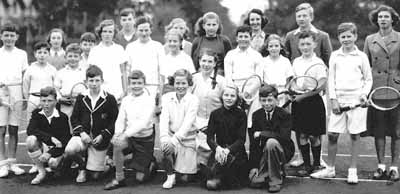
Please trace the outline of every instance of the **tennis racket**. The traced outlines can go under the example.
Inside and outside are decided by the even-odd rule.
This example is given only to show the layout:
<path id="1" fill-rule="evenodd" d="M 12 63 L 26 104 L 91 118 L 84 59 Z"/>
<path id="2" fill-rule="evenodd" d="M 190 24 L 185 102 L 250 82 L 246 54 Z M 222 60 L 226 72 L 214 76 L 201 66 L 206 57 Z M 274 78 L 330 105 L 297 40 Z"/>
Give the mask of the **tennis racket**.
<path id="1" fill-rule="evenodd" d="M 318 87 L 318 82 L 314 77 L 308 76 L 299 76 L 294 78 L 288 83 L 287 88 L 287 90 L 280 93 L 278 94 L 287 94 L 291 96 L 292 96 L 292 98 L 285 102 L 282 106 L 282 108 L 286 108 L 289 105 L 294 101 L 293 97 L 297 95 L 301 95 L 309 93 L 315 91 Z"/>
<path id="2" fill-rule="evenodd" d="M 245 81 L 242 87 L 241 94 L 242 99 L 249 104 L 255 100 L 258 95 L 260 87 L 264 84 L 260 76 L 256 75 L 253 75 L 248 78 Z"/>
<path id="3" fill-rule="evenodd" d="M 351 110 L 358 107 L 364 107 L 371 106 L 377 110 L 386 111 L 394 109 L 400 104 L 400 93 L 397 89 L 390 87 L 386 86 L 382 86 L 382 87 L 375 88 L 369 95 L 367 102 L 368 103 L 362 104 L 362 103 L 351 106 L 340 107 L 340 112 L 343 112 Z"/>
<path id="4" fill-rule="evenodd" d="M 74 105 L 76 98 L 79 94 L 81 94 L 87 90 L 88 89 L 85 83 L 81 82 L 74 84 L 72 88 L 71 89 L 70 94 L 66 96 L 62 96 L 66 99 L 60 99 L 59 103 L 67 106 L 71 106 Z"/>

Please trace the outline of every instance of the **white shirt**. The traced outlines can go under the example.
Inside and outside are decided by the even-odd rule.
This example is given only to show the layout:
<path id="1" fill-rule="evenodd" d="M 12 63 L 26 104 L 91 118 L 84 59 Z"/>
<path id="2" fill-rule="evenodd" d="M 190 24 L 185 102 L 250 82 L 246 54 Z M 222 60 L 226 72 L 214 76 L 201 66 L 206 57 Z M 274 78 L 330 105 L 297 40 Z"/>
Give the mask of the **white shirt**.
<path id="1" fill-rule="evenodd" d="M 291 63 L 290 63 L 289 59 L 280 55 L 277 60 L 272 60 L 270 56 L 263 58 L 263 78 L 264 82 L 271 85 L 275 85 L 279 88 L 281 88 L 285 86 L 288 78 L 294 75 Z"/>
<path id="2" fill-rule="evenodd" d="M 94 99 L 93 97 L 90 93 L 90 90 L 88 89 L 81 95 L 87 96 L 91 101 L 91 105 L 92 109 L 95 109 L 95 107 L 97 103 L 97 102 L 100 98 L 100 97 L 104 99 L 106 98 L 105 93 L 105 92 L 101 87 L 99 94 L 100 95 L 97 95 Z"/>
<path id="3" fill-rule="evenodd" d="M 27 94 L 32 93 L 40 92 L 41 89 L 48 86 L 54 86 L 54 82 L 57 71 L 55 67 L 47 63 L 43 66 L 39 65 L 36 61 L 27 68 L 23 78 L 23 90 L 25 95 L 29 95 Z"/>
<path id="4" fill-rule="evenodd" d="M 141 70 L 145 74 L 146 78 L 146 84 L 159 84 L 160 79 L 159 76 L 161 73 L 161 66 L 160 68 L 161 61 L 164 57 L 164 49 L 161 43 L 150 39 L 148 42 L 144 43 L 140 42 L 140 40 L 137 40 L 128 44 L 126 47 L 126 52 L 129 59 L 130 67 L 131 65 L 131 70 Z"/>
<path id="5" fill-rule="evenodd" d="M 356 46 L 352 52 L 348 53 L 343 53 L 343 48 L 341 48 L 333 52 L 332 52 L 329 63 L 329 76 L 328 80 L 329 88 L 329 94 L 331 99 L 342 98 L 352 98 L 357 101 L 361 95 L 367 96 L 371 89 L 372 85 L 372 75 L 370 66 L 368 58 L 365 53 L 361 52 Z"/>
<path id="6" fill-rule="evenodd" d="M 82 82 L 84 82 L 85 78 L 85 74 L 79 67 L 73 70 L 70 66 L 66 66 L 66 67 L 58 71 L 55 78 L 55 82 L 54 85 L 59 91 L 62 96 L 66 96 L 70 95 L 72 87 L 76 84 Z"/>
<path id="7" fill-rule="evenodd" d="M 220 108 L 222 105 L 220 98 L 222 95 L 223 90 L 225 86 L 225 80 L 223 76 L 217 75 L 216 79 L 217 83 L 214 89 L 212 89 L 212 81 L 211 76 L 204 80 L 202 73 L 196 73 L 193 77 L 193 94 L 198 97 L 199 101 L 199 108 L 197 114 L 196 123 L 196 127 L 199 129 L 204 127 L 208 125 L 208 122 L 211 112 L 218 108 Z"/>
<path id="8" fill-rule="evenodd" d="M 160 117 L 160 141 L 164 142 L 171 137 L 181 143 L 184 140 L 194 140 L 196 133 L 196 128 L 194 125 L 199 106 L 199 101 L 197 97 L 192 94 L 188 92 L 180 101 L 177 99 L 176 92 L 170 92 L 162 96 L 162 111 Z"/>
<path id="9" fill-rule="evenodd" d="M 22 75 L 23 71 L 25 71 L 28 66 L 28 63 L 27 54 L 25 51 L 15 47 L 11 50 L 6 50 L 3 45 L 0 49 L 0 82 L 6 84 L 22 83 Z"/>
<path id="10" fill-rule="evenodd" d="M 304 76 L 307 72 L 306 76 L 310 76 L 315 78 L 316 80 L 320 80 L 321 78 L 325 78 L 327 77 L 327 73 L 326 66 L 317 66 L 322 68 L 316 68 L 312 70 L 314 71 L 307 71 L 312 68 L 310 68 L 310 67 L 316 64 L 324 64 L 324 62 L 318 57 L 314 54 L 309 58 L 305 58 L 302 56 L 296 58 L 293 62 L 293 71 L 295 76 Z"/>
<path id="11" fill-rule="evenodd" d="M 160 67 L 161 75 L 162 75 L 166 78 L 169 76 L 173 76 L 173 75 L 177 70 L 181 69 L 185 69 L 189 71 L 190 73 L 194 73 L 195 69 L 191 57 L 184 52 L 183 51 L 179 51 L 178 55 L 174 56 L 170 52 L 164 56 L 160 62 L 161 63 Z"/>
<path id="12" fill-rule="evenodd" d="M 89 67 L 88 60 L 88 56 L 87 56 L 83 53 L 82 52 L 81 59 L 79 62 L 79 66 L 82 71 L 86 73 L 87 68 Z"/>
<path id="13" fill-rule="evenodd" d="M 228 83 L 232 83 L 232 80 L 239 88 L 244 83 L 238 83 L 235 81 L 243 81 L 249 77 L 253 75 L 257 75 L 262 76 L 262 55 L 254 49 L 250 47 L 243 51 L 241 49 L 237 48 L 229 51 L 225 57 L 224 62 L 224 67 L 225 77 Z"/>
<path id="14" fill-rule="evenodd" d="M 42 110 L 38 113 L 44 115 L 48 121 L 49 124 L 51 124 L 51 122 L 52 118 L 56 118 L 60 117 L 58 110 L 54 108 L 52 115 L 49 116 L 49 117 L 45 114 L 44 110 Z"/>
<path id="15" fill-rule="evenodd" d="M 115 134 L 123 133 L 130 137 L 147 137 L 153 134 L 153 119 L 155 107 L 155 100 L 148 93 L 144 92 L 139 96 L 129 95 L 123 98 L 121 104 L 118 116 L 115 125 Z"/>
<path id="16" fill-rule="evenodd" d="M 121 45 L 114 43 L 110 46 L 106 46 L 102 41 L 97 46 L 93 47 L 90 52 L 88 58 L 87 63 L 91 65 L 96 65 L 102 69 L 103 73 L 104 82 L 102 86 L 104 90 L 114 95 L 117 99 L 123 95 L 123 91 L 122 82 L 121 75 L 122 77 L 120 65 L 121 64 L 128 61 L 126 54 L 123 47 Z"/>
<path id="17" fill-rule="evenodd" d="M 314 27 L 316 26 L 310 25 L 310 27 L 309 31 L 310 31 L 314 33 L 318 33 L 318 29 L 316 28 Z M 301 27 L 297 28 L 294 32 L 294 36 L 295 35 L 299 33 L 302 32 L 300 28 Z"/>

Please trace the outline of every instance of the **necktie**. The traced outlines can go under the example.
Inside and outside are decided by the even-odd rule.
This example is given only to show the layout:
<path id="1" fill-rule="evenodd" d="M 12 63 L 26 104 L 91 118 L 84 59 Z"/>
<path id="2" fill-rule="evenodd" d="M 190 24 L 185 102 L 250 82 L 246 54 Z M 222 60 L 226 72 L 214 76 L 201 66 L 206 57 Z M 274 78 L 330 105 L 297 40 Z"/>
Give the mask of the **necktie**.
<path id="1" fill-rule="evenodd" d="M 267 120 L 270 121 L 271 119 L 271 112 L 267 112 Z"/>

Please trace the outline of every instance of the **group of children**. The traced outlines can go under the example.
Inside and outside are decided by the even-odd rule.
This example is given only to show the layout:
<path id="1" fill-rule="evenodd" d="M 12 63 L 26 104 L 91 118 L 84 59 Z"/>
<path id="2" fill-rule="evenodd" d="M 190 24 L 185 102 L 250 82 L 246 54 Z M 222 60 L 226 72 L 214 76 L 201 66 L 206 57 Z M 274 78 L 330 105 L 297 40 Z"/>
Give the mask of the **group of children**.
<path id="1" fill-rule="evenodd" d="M 366 102 L 376 75 L 387 70 L 376 68 L 378 58 L 375 43 L 383 44 L 386 50 L 398 50 L 384 37 L 370 37 L 371 41 L 364 49 L 367 54 L 359 50 L 355 44 L 357 37 L 357 27 L 352 23 L 343 23 L 338 26 L 337 34 L 341 47 L 333 53 L 328 34 L 315 28 L 311 23 L 314 17 L 312 5 L 304 3 L 295 8 L 296 21 L 299 27 L 286 35 L 285 42 L 276 34 L 267 35 L 262 29 L 269 21 L 259 9 L 250 10 L 244 25 L 237 28 L 236 35 L 237 47 L 233 49 L 230 40 L 221 34 L 222 29 L 221 22 L 217 14 L 209 12 L 199 19 L 196 25 L 197 37 L 191 43 L 186 40 L 189 30 L 184 19 L 175 19 L 166 28 L 165 45 L 151 39 L 152 23 L 147 17 L 135 18 L 131 9 L 123 10 L 120 15 L 121 31 L 117 32 L 117 27 L 113 20 L 105 20 L 100 23 L 95 34 L 88 32 L 83 34 L 79 42 L 68 45 L 64 52 L 65 34 L 61 29 L 50 30 L 47 42 L 40 42 L 34 45 L 34 54 L 36 61 L 28 65 L 26 52 L 15 47 L 18 36 L 17 28 L 11 24 L 4 25 L 0 32 L 3 45 L 0 51 L 0 58 L 8 71 L 0 71 L 0 103 L 11 103 L 25 98 L 41 107 L 36 110 L 29 106 L 27 112 L 32 112 L 27 131 L 27 151 L 34 164 L 30 172 L 38 172 L 31 184 L 40 184 L 46 177 L 46 166 L 60 170 L 76 165 L 78 170 L 77 183 L 86 182 L 88 174 L 94 179 L 101 177 L 102 173 L 109 170 L 107 165 L 112 158 L 116 176 L 104 187 L 109 190 L 125 186 L 124 159 L 129 154 L 132 159 L 125 165 L 136 170 L 135 179 L 141 182 L 149 179 L 156 166 L 154 152 L 157 118 L 162 155 L 162 163 L 168 177 L 162 187 L 168 189 L 174 187 L 178 174 L 181 180 L 189 182 L 198 171 L 204 176 L 207 189 L 234 188 L 248 184 L 254 188 L 267 184 L 270 192 L 281 191 L 285 170 L 284 165 L 290 162 L 296 150 L 299 158 L 290 163 L 295 166 L 302 165 L 299 175 L 317 178 L 335 177 L 335 158 L 339 134 L 349 132 L 351 137 L 351 163 L 348 172 L 348 183 L 358 183 L 357 160 L 361 133 L 367 131 L 367 109 L 359 107 L 346 112 L 340 112 L 340 107 Z M 18 175 L 25 172 L 16 165 L 15 151 L 18 140 L 18 119 L 11 109 L 1 105 L 0 110 L 0 177 L 6 177 L 10 170 Z M 277 95 L 284 90 L 290 80 L 298 76 L 311 76 L 319 82 L 316 90 L 305 94 L 293 96 Z M 400 35 L 391 28 L 398 20 L 398 14 L 389 6 L 381 6 L 376 13 L 377 25 L 388 37 L 400 42 Z M 259 89 L 259 97 L 252 102 L 247 111 L 242 108 L 240 91 L 246 79 L 257 74 L 266 84 Z M 395 158 L 387 175 L 380 149 L 378 153 L 379 165 L 373 178 L 380 179 L 400 180 Z M 58 108 L 57 101 L 70 97 L 72 86 L 83 81 L 89 89 L 75 98 L 73 105 Z M 321 164 L 321 137 L 328 129 L 328 162 L 326 167 Z M 399 131 L 396 118 L 392 126 L 392 149 L 398 150 Z M 9 133 L 8 154 L 6 159 L 4 138 L 7 128 Z M 290 110 L 279 107 L 291 97 L 293 101 Z M 308 69 L 318 63 L 327 65 L 310 73 Z M 387 114 L 395 118 L 397 110 L 387 113 L 373 113 L 383 118 Z M 251 150 L 248 157 L 245 146 L 247 132 Z M 165 86 L 169 84 L 173 91 L 164 94 Z M 296 145 L 291 138 L 291 130 L 295 131 Z M 96 46 L 96 35 L 100 41 Z M 288 52 L 286 56 L 284 46 Z"/>

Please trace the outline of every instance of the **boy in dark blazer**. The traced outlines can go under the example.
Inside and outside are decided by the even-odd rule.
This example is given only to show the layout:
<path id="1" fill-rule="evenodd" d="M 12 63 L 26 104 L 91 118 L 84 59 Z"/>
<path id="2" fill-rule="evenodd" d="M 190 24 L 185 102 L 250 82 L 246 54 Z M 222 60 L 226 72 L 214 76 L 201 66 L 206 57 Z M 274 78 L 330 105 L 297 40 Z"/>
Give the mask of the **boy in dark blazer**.
<path id="1" fill-rule="evenodd" d="M 40 102 L 41 108 L 35 109 L 32 114 L 27 130 L 27 134 L 28 136 L 26 140 L 29 157 L 33 160 L 38 170 L 38 174 L 30 183 L 34 185 L 40 184 L 44 180 L 46 173 L 44 166 L 46 164 L 55 169 L 60 165 L 64 152 L 66 146 L 71 137 L 68 116 L 55 108 L 57 101 L 57 96 L 55 88 L 51 87 L 47 87 L 40 90 Z"/>
<path id="2" fill-rule="evenodd" d="M 290 161 L 294 153 L 294 144 L 290 138 L 291 130 L 291 121 L 290 114 L 283 109 L 277 106 L 278 102 L 278 92 L 276 88 L 270 85 L 266 85 L 260 88 L 259 99 L 262 107 L 255 112 L 252 117 L 253 123 L 252 127 L 249 131 L 250 147 L 250 152 L 249 161 L 250 169 L 249 177 L 251 186 L 257 187 L 267 182 L 269 186 L 269 192 L 279 192 L 283 183 L 284 171 L 284 164 Z"/>
<path id="3" fill-rule="evenodd" d="M 71 117 L 71 123 L 73 130 L 73 136 L 69 142 L 65 150 L 66 155 L 71 159 L 75 161 L 79 164 L 79 171 L 76 182 L 80 183 L 86 181 L 86 170 L 90 170 L 94 179 L 98 178 L 101 172 L 106 171 L 106 155 L 107 149 L 110 145 L 110 141 L 114 133 L 114 126 L 118 113 L 118 106 L 115 97 L 101 88 L 103 81 L 103 73 L 99 67 L 92 65 L 86 70 L 86 80 L 89 90 L 78 96 L 75 103 Z M 87 158 L 83 157 L 87 154 Z"/>

